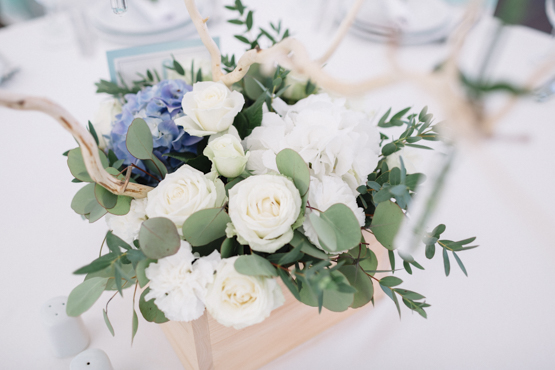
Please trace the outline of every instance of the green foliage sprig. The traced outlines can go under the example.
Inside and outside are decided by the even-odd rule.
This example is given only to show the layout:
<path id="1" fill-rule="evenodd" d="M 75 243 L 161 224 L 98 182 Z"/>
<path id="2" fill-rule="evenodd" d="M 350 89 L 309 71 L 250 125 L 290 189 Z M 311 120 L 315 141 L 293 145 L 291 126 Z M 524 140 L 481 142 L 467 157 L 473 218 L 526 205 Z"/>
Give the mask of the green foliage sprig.
<path id="1" fill-rule="evenodd" d="M 433 149 L 424 145 L 414 144 L 422 140 L 429 141 L 439 141 L 439 134 L 435 131 L 436 127 L 432 124 L 434 115 L 427 113 L 427 107 L 424 107 L 419 114 L 412 114 L 403 119 L 404 116 L 410 111 L 410 107 L 402 110 L 393 115 L 389 120 L 387 120 L 391 112 L 391 108 L 381 117 L 377 126 L 383 128 L 398 127 L 406 125 L 406 129 L 400 135 L 398 139 L 391 139 L 391 142 L 382 147 L 382 156 L 388 156 L 400 150 L 405 146 L 423 149 Z M 382 133 L 382 140 L 390 138 Z"/>
<path id="2" fill-rule="evenodd" d="M 235 0 L 234 5 L 224 6 L 229 10 L 237 12 L 236 18 L 228 20 L 229 23 L 237 25 L 245 25 L 245 30 L 240 34 L 234 35 L 235 38 L 248 45 L 248 50 L 260 47 L 259 41 L 263 38 L 266 39 L 273 45 L 282 40 L 290 35 L 289 29 L 282 29 L 281 20 L 276 24 L 270 23 L 270 29 L 265 29 L 260 26 L 256 35 L 252 35 L 253 25 L 253 16 L 254 12 L 242 4 L 241 0 Z"/>
<path id="3" fill-rule="evenodd" d="M 135 94 L 137 93 L 146 87 L 152 86 L 161 81 L 158 71 L 154 70 L 147 70 L 145 75 L 138 73 L 136 74 L 141 78 L 133 81 L 131 86 L 126 84 L 121 75 L 120 76 L 120 84 L 101 79 L 99 82 L 95 83 L 97 89 L 96 93 L 105 93 L 111 95 L 115 98 L 125 101 L 125 94 Z"/>

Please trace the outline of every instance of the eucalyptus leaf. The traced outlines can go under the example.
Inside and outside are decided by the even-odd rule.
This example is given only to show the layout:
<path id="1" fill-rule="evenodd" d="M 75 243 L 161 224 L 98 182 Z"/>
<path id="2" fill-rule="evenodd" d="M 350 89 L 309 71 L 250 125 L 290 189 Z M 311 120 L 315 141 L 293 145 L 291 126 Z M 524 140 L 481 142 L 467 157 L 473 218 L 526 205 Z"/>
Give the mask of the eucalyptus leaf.
<path id="1" fill-rule="evenodd" d="M 339 291 L 340 290 L 325 289 L 323 296 L 323 306 L 327 309 L 333 312 L 342 312 L 347 310 L 354 302 L 354 293 L 350 293 Z M 350 286 L 348 279 L 339 271 L 334 271 L 330 273 L 335 280 L 339 280 L 343 284 Z"/>
<path id="2" fill-rule="evenodd" d="M 103 315 L 105 323 L 108 329 L 112 335 L 113 336 L 115 336 L 115 333 L 112 325 L 108 317 L 107 313 L 105 309 L 103 309 Z"/>
<path id="3" fill-rule="evenodd" d="M 226 235 L 225 229 L 227 225 L 231 220 L 229 216 L 223 208 L 210 208 L 198 211 L 189 216 L 183 225 L 182 229 L 184 238 L 193 246 L 202 246 Z"/>
<path id="4" fill-rule="evenodd" d="M 394 249 L 393 243 L 399 229 L 404 218 L 404 213 L 398 205 L 390 201 L 386 201 L 378 204 L 375 211 L 370 228 L 374 235 L 381 245 L 390 250 Z"/>
<path id="5" fill-rule="evenodd" d="M 300 244 L 296 246 L 282 257 L 280 259 L 278 262 L 278 265 L 286 265 L 299 260 L 305 255 L 301 252 L 302 244 Z"/>
<path id="6" fill-rule="evenodd" d="M 94 188 L 95 197 L 98 202 L 103 208 L 108 209 L 115 207 L 118 199 L 117 195 L 112 193 L 108 190 L 102 186 L 97 183 Z"/>
<path id="7" fill-rule="evenodd" d="M 76 317 L 87 311 L 98 299 L 100 297 L 106 286 L 108 278 L 96 277 L 84 281 L 72 290 L 68 297 L 66 309 L 67 316 Z"/>
<path id="8" fill-rule="evenodd" d="M 395 289 L 395 291 L 404 297 L 410 300 L 416 300 L 425 299 L 426 297 L 420 294 L 409 290 L 403 289 Z"/>
<path id="9" fill-rule="evenodd" d="M 239 244 L 238 243 L 235 238 L 226 238 L 222 244 L 220 252 L 221 256 L 222 259 L 231 257 L 235 254 L 236 248 L 236 244 Z"/>
<path id="10" fill-rule="evenodd" d="M 459 257 L 455 252 L 452 252 L 455 259 L 457 263 L 465 275 L 466 276 L 468 276 L 468 274 L 464 265 L 462 261 Z"/>
<path id="11" fill-rule="evenodd" d="M 148 125 L 142 118 L 135 118 L 132 122 L 128 129 L 126 139 L 126 145 L 129 152 L 132 155 L 136 158 L 143 160 L 151 159 L 153 148 L 153 141 L 152 134 Z"/>
<path id="12" fill-rule="evenodd" d="M 167 322 L 169 321 L 165 316 L 163 312 L 154 304 L 155 299 L 154 298 L 148 301 L 145 300 L 145 296 L 147 295 L 151 288 L 146 288 L 141 295 L 139 301 L 139 309 L 145 320 L 149 322 L 153 322 L 158 324 Z"/>
<path id="13" fill-rule="evenodd" d="M 318 216 L 315 212 L 310 212 L 309 217 L 310 221 L 318 237 L 321 246 L 325 249 L 331 252 L 339 251 L 337 236 L 332 227 L 326 220 Z"/>
<path id="14" fill-rule="evenodd" d="M 275 267 L 266 259 L 255 254 L 245 255 L 241 256 L 235 261 L 234 266 L 237 271 L 242 274 L 252 276 L 260 276 L 273 277 L 277 276 L 277 272 Z"/>
<path id="15" fill-rule="evenodd" d="M 300 291 L 300 301 L 305 304 L 314 307 L 319 307 L 319 295 L 322 300 L 321 302 L 322 306 L 331 311 L 336 312 L 342 312 L 348 309 L 354 301 L 354 293 L 347 293 L 332 289 L 325 289 L 319 293 L 315 288 L 303 281 L 302 287 Z M 330 274 L 336 281 L 350 286 L 346 277 L 339 271 L 334 271 Z"/>
<path id="16" fill-rule="evenodd" d="M 380 284 L 380 286 L 386 295 L 392 299 L 398 311 L 399 317 L 401 317 L 401 314 L 399 302 L 396 295 L 394 291 L 388 287 L 384 286 L 385 285 Z"/>
<path id="17" fill-rule="evenodd" d="M 298 153 L 291 149 L 284 149 L 277 154 L 276 158 L 276 162 L 279 172 L 283 175 L 290 177 L 299 191 L 302 198 L 308 191 L 310 180 L 310 173 L 307 165 Z"/>
<path id="18" fill-rule="evenodd" d="M 400 285 L 403 281 L 399 278 L 392 276 L 388 276 L 381 279 L 380 279 L 379 283 L 382 285 L 389 287 L 394 287 Z"/>
<path id="19" fill-rule="evenodd" d="M 107 212 L 105 208 L 101 206 L 95 198 L 86 206 L 86 211 L 88 211 L 88 217 L 89 223 L 93 223 L 97 221 L 104 216 Z"/>
<path id="20" fill-rule="evenodd" d="M 295 247 L 301 244 L 301 252 L 302 252 L 316 258 L 324 260 L 328 260 L 329 256 L 324 252 L 313 245 L 310 242 L 307 237 L 300 232 L 301 231 L 296 230 L 294 234 L 293 238 L 289 243 Z"/>
<path id="21" fill-rule="evenodd" d="M 86 168 L 83 158 L 81 148 L 76 148 L 68 151 L 68 166 L 72 175 L 77 179 L 84 182 L 93 182 Z M 109 162 L 107 156 L 100 150 L 98 152 L 103 168 L 109 167 Z"/>
<path id="22" fill-rule="evenodd" d="M 358 308 L 363 306 L 370 302 L 373 296 L 374 292 L 374 288 L 371 280 L 359 267 L 350 265 L 352 266 L 343 266 L 338 269 L 348 280 L 351 286 L 353 286 L 357 291 L 354 295 L 353 303 L 351 305 L 352 308 Z"/>
<path id="23" fill-rule="evenodd" d="M 117 259 L 118 255 L 114 253 L 109 253 L 96 259 L 89 264 L 80 268 L 72 273 L 77 274 L 87 274 L 99 271 L 104 269 L 111 265 L 113 261 Z"/>
<path id="24" fill-rule="evenodd" d="M 152 259 L 148 258 L 138 262 L 136 269 L 135 269 L 138 282 L 140 287 L 143 288 L 148 284 L 149 280 L 146 276 L 145 269 L 152 263 L 157 261 Z"/>
<path id="25" fill-rule="evenodd" d="M 143 252 L 148 258 L 159 259 L 177 253 L 181 243 L 181 239 L 177 231 L 175 224 L 170 220 L 166 218 L 159 217 L 157 218 L 151 218 L 143 222 L 139 231 L 139 241 Z"/>
<path id="26" fill-rule="evenodd" d="M 447 249 L 443 248 L 443 256 L 445 275 L 448 276 L 449 276 L 450 270 L 450 264 L 449 257 L 447 251 Z"/>
<path id="27" fill-rule="evenodd" d="M 311 212 L 309 217 L 318 235 L 321 246 L 328 251 L 333 252 L 352 249 L 360 243 L 362 235 L 358 221 L 352 210 L 344 204 L 339 203 L 331 206 L 324 212 L 317 216 L 315 212 Z"/>
<path id="28" fill-rule="evenodd" d="M 139 323 L 137 314 L 135 310 L 136 309 L 133 309 L 132 326 L 132 335 L 131 342 L 133 345 L 133 341 L 136 334 L 138 330 L 138 327 Z"/>
<path id="29" fill-rule="evenodd" d="M 298 287 L 296 285 L 293 281 L 289 273 L 281 269 L 277 269 L 278 273 L 284 284 L 289 290 L 292 294 L 297 300 L 301 301 L 301 299 Z"/>
<path id="30" fill-rule="evenodd" d="M 95 185 L 94 183 L 90 183 L 81 188 L 75 195 L 71 203 L 71 208 L 78 214 L 84 215 L 90 212 L 85 212 L 85 207 L 93 200 L 95 200 L 95 196 L 94 191 Z"/>
<path id="31" fill-rule="evenodd" d="M 389 183 L 392 185 L 397 185 L 401 183 L 401 172 L 400 168 L 396 167 L 395 167 L 390 170 L 389 181 Z"/>
<path id="32" fill-rule="evenodd" d="M 117 200 L 116 204 L 113 208 L 107 209 L 107 212 L 114 215 L 126 215 L 130 210 L 131 203 L 133 199 L 132 197 L 120 195 L 118 197 L 117 195 Z"/>

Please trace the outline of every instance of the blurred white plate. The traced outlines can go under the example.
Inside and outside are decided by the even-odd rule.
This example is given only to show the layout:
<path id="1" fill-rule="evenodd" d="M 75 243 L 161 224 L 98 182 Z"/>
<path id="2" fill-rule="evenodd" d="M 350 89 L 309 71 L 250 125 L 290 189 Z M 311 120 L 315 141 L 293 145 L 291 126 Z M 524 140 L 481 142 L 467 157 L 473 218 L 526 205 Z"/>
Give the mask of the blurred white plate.
<path id="1" fill-rule="evenodd" d="M 403 23 L 393 21 L 391 13 L 381 1 L 366 2 L 351 28 L 351 32 L 365 39 L 380 42 L 387 42 L 394 34 L 402 45 L 413 45 L 429 43 L 445 39 L 461 20 L 464 12 L 460 6 L 450 5 L 440 0 L 406 0 L 406 11 Z"/>
<path id="2" fill-rule="evenodd" d="M 194 27 L 182 0 L 163 0 L 153 3 L 148 0 L 135 0 L 128 2 L 128 11 L 122 15 L 114 14 L 108 1 L 103 1 L 94 7 L 91 14 L 91 22 L 102 38 L 118 43 L 133 45 L 169 41 L 182 37 L 189 36 L 195 31 Z M 202 12 L 206 7 L 201 3 L 198 8 Z"/>

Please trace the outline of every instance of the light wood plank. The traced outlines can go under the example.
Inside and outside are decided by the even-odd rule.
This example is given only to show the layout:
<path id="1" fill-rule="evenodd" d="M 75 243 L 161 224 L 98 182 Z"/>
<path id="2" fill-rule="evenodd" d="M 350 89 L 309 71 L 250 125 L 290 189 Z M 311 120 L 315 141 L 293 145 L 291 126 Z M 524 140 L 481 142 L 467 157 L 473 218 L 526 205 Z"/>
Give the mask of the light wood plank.
<path id="1" fill-rule="evenodd" d="M 358 312 L 369 315 L 372 309 L 371 304 L 357 310 L 351 309 L 338 313 L 323 309 L 319 315 L 317 308 L 307 306 L 297 301 L 280 280 L 278 280 L 285 298 L 284 305 L 273 311 L 269 318 L 258 324 L 239 330 L 223 326 L 214 320 L 209 314 L 205 313 L 200 319 L 193 322 L 198 331 L 196 343 L 193 323 L 173 322 L 162 324 L 163 330 L 186 369 L 201 370 L 213 369 L 222 370 L 255 370 L 332 327 L 346 318 Z M 372 248 L 376 253 L 382 267 L 389 265 L 386 249 L 381 248 Z M 375 289 L 374 300 L 378 300 L 385 294 L 379 289 Z M 365 239 L 375 246 L 376 241 L 370 236 Z M 209 354 L 210 348 L 213 362 L 210 362 Z"/>

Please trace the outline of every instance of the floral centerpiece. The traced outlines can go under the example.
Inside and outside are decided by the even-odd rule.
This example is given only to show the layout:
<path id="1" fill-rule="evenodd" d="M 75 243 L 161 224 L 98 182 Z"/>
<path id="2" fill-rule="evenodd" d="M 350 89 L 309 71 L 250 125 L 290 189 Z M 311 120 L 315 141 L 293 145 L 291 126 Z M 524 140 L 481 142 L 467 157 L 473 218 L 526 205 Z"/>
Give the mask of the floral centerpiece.
<path id="1" fill-rule="evenodd" d="M 115 96 L 102 106 L 99 114 L 88 127 L 99 148 L 100 161 L 107 172 L 123 182 L 148 187 L 137 197 L 116 194 L 88 174 L 80 147 L 66 152 L 74 182 L 88 182 L 73 198 L 72 209 L 92 223 L 104 217 L 109 230 L 104 241 L 108 252 L 74 272 L 85 276 L 85 280 L 70 293 L 67 308 L 69 315 L 79 315 L 91 307 L 104 291 L 145 288 L 138 300 L 138 308 L 147 322 L 194 321 L 208 311 L 220 324 L 238 329 L 260 323 L 285 301 L 278 278 L 297 300 L 307 305 L 339 312 L 373 303 L 374 287 L 379 287 L 392 299 L 400 313 L 399 301 L 425 318 L 428 304 L 422 294 L 398 287 L 403 282 L 396 275 L 395 237 L 410 207 L 411 201 L 424 174 L 416 172 L 408 159 L 413 151 L 432 150 L 421 142 L 440 140 L 432 116 L 425 108 L 414 114 L 408 108 L 391 115 L 391 109 L 378 119 L 372 114 L 350 108 L 349 100 L 330 95 L 306 79 L 290 77 L 290 71 L 276 64 L 266 69 L 256 67 L 230 87 L 200 69 L 187 71 L 175 59 L 169 67 L 176 79 L 162 80 L 150 71 L 130 89 L 105 80 L 97 84 L 98 90 Z M 446 227 L 439 224 L 424 240 L 427 258 L 433 258 L 436 246 L 442 248 L 447 275 L 449 271 L 449 251 L 467 274 L 457 253 L 468 248 L 474 237 L 457 242 L 440 239 Z M 239 39 L 256 48 L 263 37 L 274 43 L 289 33 L 272 24 L 273 36 L 264 29 L 254 41 L 238 35 Z M 389 254 L 389 265 L 383 267 L 365 238 L 370 233 Z M 412 268 L 424 269 L 413 257 L 400 254 L 404 270 L 412 274 Z M 246 17 L 247 31 L 252 27 L 252 14 L 239 2 L 232 8 Z M 235 58 L 222 58 L 228 71 L 236 69 Z M 385 132 L 392 127 L 402 128 L 396 140 Z M 113 332 L 106 308 L 103 313 L 108 328 Z M 133 337 L 139 324 L 134 310 Z M 378 278 L 374 274 L 389 272 L 390 276 Z"/>
<path id="2" fill-rule="evenodd" d="M 290 57 L 291 52 L 303 56 L 303 50 L 278 23 L 250 38 L 254 14 L 238 0 L 229 9 L 238 12 L 238 18 L 229 22 L 246 26 L 246 31 L 236 37 L 250 48 L 236 63 L 235 56 L 221 56 L 206 32 L 206 25 L 191 0 L 185 0 L 192 18 L 212 56 L 211 73 L 192 67 L 187 71 L 176 59 L 168 68 L 175 78 L 163 81 L 151 70 L 131 87 L 101 80 L 97 85 L 99 93 L 110 93 L 114 98 L 104 103 L 86 131 L 60 108 L 40 99 L 3 98 L 9 107 L 46 111 L 72 132 L 81 146 L 64 152 L 74 183 L 85 183 L 72 199 L 71 208 L 91 223 L 104 218 L 109 229 L 100 248 L 100 257 L 74 271 L 85 278 L 69 295 L 66 313 L 76 317 L 89 309 L 105 291 L 114 291 L 103 312 L 107 328 L 114 333 L 108 314 L 108 304 L 117 294 L 134 287 L 133 338 L 138 328 L 136 293 L 141 288 L 137 308 L 148 322 L 195 321 L 207 312 L 221 325 L 241 329 L 261 322 L 285 302 L 281 284 L 302 304 L 337 312 L 374 303 L 375 289 L 381 288 L 401 313 L 400 301 L 425 318 L 428 304 L 423 295 L 399 286 L 404 282 L 394 275 L 401 265 L 411 275 L 413 268 L 424 270 L 414 256 L 396 252 L 395 239 L 404 220 L 410 216 L 411 202 L 425 178 L 409 161 L 413 151 L 434 150 L 424 142 L 440 141 L 436 123 L 426 107 L 414 113 L 408 107 L 391 115 L 391 109 L 379 117 L 353 108 L 349 100 L 325 89 L 331 79 L 321 78 L 322 87 L 298 73 L 309 70 Z M 473 248 L 474 237 L 459 241 L 441 239 L 446 227 L 440 224 L 424 236 L 425 257 L 431 259 L 440 247 L 447 276 L 450 271 L 450 253 L 465 274 L 466 270 L 457 253 Z M 385 265 L 376 257 L 377 247 L 386 251 L 390 260 Z M 281 59 L 271 52 L 284 49 Z M 259 45 L 265 42 L 272 45 L 264 51 Z M 336 92 L 347 87 L 335 83 Z M 368 244 L 371 235 L 378 242 Z M 273 63 L 261 63 L 274 57 Z"/>

